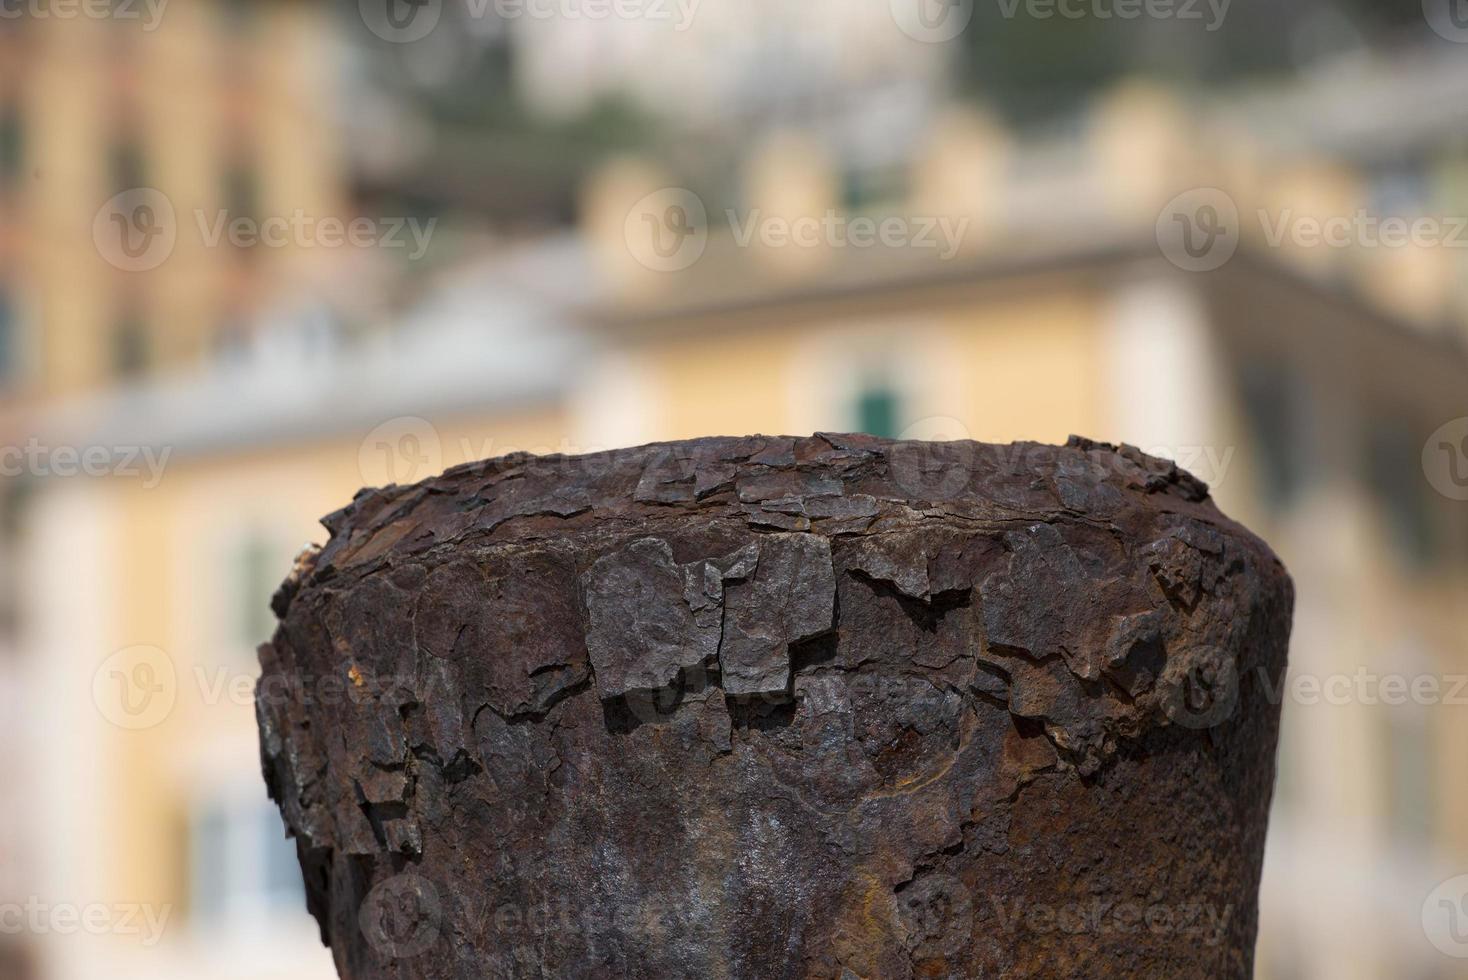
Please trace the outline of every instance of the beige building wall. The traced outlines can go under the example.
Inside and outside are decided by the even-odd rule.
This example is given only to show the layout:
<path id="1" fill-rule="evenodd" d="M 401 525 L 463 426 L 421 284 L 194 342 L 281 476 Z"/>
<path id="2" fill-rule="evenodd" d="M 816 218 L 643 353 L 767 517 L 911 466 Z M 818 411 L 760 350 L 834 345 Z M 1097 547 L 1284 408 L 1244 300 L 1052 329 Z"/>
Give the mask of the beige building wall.
<path id="1" fill-rule="evenodd" d="M 46 496 L 25 556 L 39 599 L 28 657 L 35 696 L 56 707 L 57 730 L 46 749 L 60 764 L 43 768 L 33 794 L 47 847 L 38 858 L 37 893 L 59 901 L 141 904 L 166 919 L 161 941 L 148 945 L 141 936 L 39 937 L 45 977 L 108 976 L 153 978 L 211 976 L 308 980 L 335 976 L 302 901 L 288 901 L 237 915 L 221 926 L 198 919 L 192 887 L 191 849 L 201 809 L 238 806 L 245 813 L 267 807 L 260 771 L 252 691 L 258 671 L 254 644 L 267 638 L 271 614 L 261 608 L 262 633 L 249 636 L 250 602 L 266 600 L 301 546 L 325 541 L 319 518 L 345 504 L 364 483 L 382 482 L 390 466 L 405 478 L 417 465 L 433 471 L 483 456 L 519 450 L 551 451 L 566 444 L 567 423 L 554 409 L 527 408 L 490 418 L 382 419 L 387 429 L 348 432 L 326 441 L 173 457 L 156 487 L 124 486 L 119 481 L 84 481 Z M 145 659 L 173 693 L 169 710 L 143 715 L 144 728 L 128 728 L 107 676 L 119 651 L 137 645 L 153 648 Z M 404 458 L 391 438 L 389 457 L 378 454 L 378 431 L 408 431 L 420 436 L 424 460 Z M 248 549 L 263 545 L 263 561 L 241 562 Z"/>
<path id="2" fill-rule="evenodd" d="M 18 58 L 9 95 L 19 104 L 24 166 L 7 237 L 14 261 L 26 275 L 5 277 L 27 314 L 22 323 L 30 376 L 17 379 L 17 389 L 43 396 L 69 394 L 115 381 L 118 331 L 131 321 L 142 331 L 147 370 L 160 371 L 195 365 L 209 358 L 228 323 L 260 313 L 288 287 L 300 288 L 323 263 L 293 242 L 282 248 L 239 249 L 211 235 L 221 211 L 231 207 L 229 183 L 253 186 L 258 217 L 347 217 L 328 77 L 330 26 L 325 5 L 276 2 L 240 4 L 210 2 L 166 4 L 154 30 L 140 21 L 40 18 L 13 28 L 5 50 Z M 157 191 L 172 205 L 176 242 L 166 260 L 146 271 L 125 271 L 109 260 L 116 247 L 94 235 L 94 221 L 115 194 L 137 188 L 117 186 L 118 179 Z"/>

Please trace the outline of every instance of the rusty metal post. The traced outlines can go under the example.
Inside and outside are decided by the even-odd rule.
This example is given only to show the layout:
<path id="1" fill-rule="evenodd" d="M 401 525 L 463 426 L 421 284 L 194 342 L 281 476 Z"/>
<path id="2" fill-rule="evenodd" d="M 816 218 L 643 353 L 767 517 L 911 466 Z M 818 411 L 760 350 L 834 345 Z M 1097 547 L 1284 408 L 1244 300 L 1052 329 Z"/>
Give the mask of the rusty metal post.
<path id="1" fill-rule="evenodd" d="M 310 904 L 343 978 L 614 978 L 1251 977 L 1256 904 L 1293 591 L 1285 571 L 1264 544 L 1219 513 L 1194 477 L 1137 451 L 1073 438 L 1067 446 L 897 443 L 859 436 L 705 439 L 578 457 L 508 457 L 464 466 L 416 486 L 367 491 L 325 521 L 332 537 L 321 553 L 305 555 L 274 601 L 282 624 L 262 654 L 258 707 L 266 781 L 297 841 Z"/>

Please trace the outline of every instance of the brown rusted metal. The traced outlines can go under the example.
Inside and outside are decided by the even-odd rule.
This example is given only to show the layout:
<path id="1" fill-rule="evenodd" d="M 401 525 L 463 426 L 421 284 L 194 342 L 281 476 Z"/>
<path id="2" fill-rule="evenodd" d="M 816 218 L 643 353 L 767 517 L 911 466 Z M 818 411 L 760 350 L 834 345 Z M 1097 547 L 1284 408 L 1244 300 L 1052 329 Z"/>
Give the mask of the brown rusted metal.
<path id="1" fill-rule="evenodd" d="M 263 652 L 258 703 L 266 781 L 298 843 L 311 908 L 345 978 L 623 977 L 822 978 L 991 977 L 1250 977 L 1257 890 L 1269 797 L 1292 595 L 1289 577 L 1264 544 L 1217 512 L 1198 480 L 1139 451 L 1074 439 L 1066 446 L 897 443 L 859 436 L 695 440 L 579 457 L 507 457 L 457 468 L 416 486 L 367 491 L 325 521 L 332 538 L 319 554 L 306 555 L 274 601 L 283 623 Z"/>

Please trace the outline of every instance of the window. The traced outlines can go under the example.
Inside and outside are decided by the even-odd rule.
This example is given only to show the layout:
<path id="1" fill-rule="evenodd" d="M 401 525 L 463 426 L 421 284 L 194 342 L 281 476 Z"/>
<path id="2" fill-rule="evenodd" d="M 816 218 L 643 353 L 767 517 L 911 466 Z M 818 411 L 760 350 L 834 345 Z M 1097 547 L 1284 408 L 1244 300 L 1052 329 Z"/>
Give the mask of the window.
<path id="1" fill-rule="evenodd" d="M 223 173 L 221 189 L 227 221 L 247 220 L 258 230 L 260 222 L 261 206 L 260 187 L 256 171 L 243 161 L 236 161 Z M 266 250 L 253 243 L 242 243 L 237 252 L 247 262 L 257 258 Z"/>
<path id="2" fill-rule="evenodd" d="M 1260 492 L 1266 504 L 1279 511 L 1292 502 L 1302 483 L 1301 465 L 1296 442 L 1296 397 L 1289 374 L 1277 365 L 1253 364 L 1244 370 L 1242 384 L 1243 407 L 1260 469 Z"/>
<path id="3" fill-rule="evenodd" d="M 245 649 L 253 651 L 256 646 L 269 638 L 275 623 L 270 601 L 277 583 L 283 576 L 283 569 L 276 563 L 274 550 L 263 536 L 253 533 L 240 545 L 235 562 L 238 586 L 236 590 L 238 605 L 236 620 L 238 628 L 237 638 Z"/>
<path id="4" fill-rule="evenodd" d="M 298 913 L 304 904 L 304 892 L 294 844 L 286 838 L 280 814 L 269 801 L 227 797 L 206 800 L 193 814 L 189 828 L 189 919 L 196 929 L 219 932 L 263 931 L 272 916 Z"/>
<path id="5" fill-rule="evenodd" d="M 863 388 L 858 395 L 856 406 L 857 430 L 870 435 L 895 439 L 899 430 L 900 398 L 890 385 L 872 384 Z"/>
<path id="6" fill-rule="evenodd" d="M 147 186 L 145 158 L 141 145 L 129 135 L 114 142 L 109 155 L 109 176 L 114 194 Z"/>
<path id="7" fill-rule="evenodd" d="M 1374 173 L 1368 175 L 1368 205 L 1373 213 L 1385 215 L 1422 213 L 1426 201 L 1431 199 L 1431 190 L 1427 176 L 1417 167 L 1409 165 L 1392 165 L 1380 168 Z"/>
<path id="8" fill-rule="evenodd" d="M 1382 712 L 1386 776 L 1383 796 L 1388 808 L 1388 821 L 1392 835 L 1399 843 L 1423 849 L 1430 844 L 1434 826 L 1434 754 L 1432 750 L 1431 730 L 1421 706 L 1409 704 L 1381 705 L 1377 709 Z"/>
<path id="9" fill-rule="evenodd" d="M 220 26 L 229 35 L 243 34 L 253 30 L 257 22 L 255 6 L 252 0 L 224 0 L 219 4 Z"/>
<path id="10" fill-rule="evenodd" d="M 1432 512 L 1428 487 L 1421 478 L 1420 447 L 1423 440 L 1412 438 L 1410 427 L 1392 420 L 1375 420 L 1368 428 L 1366 454 L 1368 483 L 1375 497 L 1387 532 L 1400 555 L 1408 565 L 1416 567 L 1429 563 L 1436 555 L 1436 537 L 1432 532 Z"/>
<path id="11" fill-rule="evenodd" d="M 880 169 L 845 170 L 841 176 L 841 196 L 844 209 L 852 213 L 861 213 L 879 204 L 901 200 L 908 191 L 905 169 L 897 168 L 878 168 Z"/>
<path id="12" fill-rule="evenodd" d="M 4 291 L 0 291 L 0 388 L 12 379 L 17 372 L 17 353 L 18 334 L 17 316 L 13 303 L 10 298 Z"/>
<path id="13" fill-rule="evenodd" d="M 233 316 L 226 316 L 218 322 L 214 331 L 211 345 L 213 358 L 218 363 L 224 365 L 238 365 L 247 361 L 249 352 L 249 335 L 247 326 L 240 318 Z"/>
<path id="14" fill-rule="evenodd" d="M 17 106 L 12 103 L 0 107 L 0 186 L 7 186 L 14 183 L 21 176 L 24 166 L 24 131 L 22 119 Z"/>
<path id="15" fill-rule="evenodd" d="M 236 163 L 225 172 L 223 189 L 225 208 L 231 221 L 240 218 L 245 218 L 254 221 L 258 220 L 260 211 L 260 196 L 258 179 L 254 169 L 242 163 Z"/>
<path id="16" fill-rule="evenodd" d="M 0 638 L 10 642 L 17 638 L 23 607 L 20 585 L 22 576 L 17 569 L 16 554 L 20 541 L 26 510 L 35 492 L 34 480 L 26 478 L 10 478 L 0 484 Z"/>
<path id="17" fill-rule="evenodd" d="M 112 340 L 112 369 L 116 377 L 126 379 L 136 378 L 147 370 L 150 354 L 146 327 L 137 317 L 129 315 L 122 318 L 115 327 Z"/>

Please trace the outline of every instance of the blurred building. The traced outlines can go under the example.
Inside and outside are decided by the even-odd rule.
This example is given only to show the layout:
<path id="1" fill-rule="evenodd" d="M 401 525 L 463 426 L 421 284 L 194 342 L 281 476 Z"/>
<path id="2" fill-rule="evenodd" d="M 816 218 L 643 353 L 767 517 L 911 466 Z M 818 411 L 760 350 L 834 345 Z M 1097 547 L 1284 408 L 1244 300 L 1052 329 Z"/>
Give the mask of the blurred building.
<path id="1" fill-rule="evenodd" d="M 47 528 L 44 515 L 73 497 L 108 499 L 103 480 L 55 478 L 77 469 L 83 444 L 48 444 L 22 461 L 9 450 L 36 449 L 43 419 L 59 407 L 146 388 L 157 377 L 188 375 L 231 360 L 251 342 L 252 325 L 275 306 L 321 290 L 322 264 L 289 240 L 279 248 L 237 248 L 218 221 L 258 221 L 265 215 L 341 214 L 346 205 L 331 98 L 333 30 L 319 3 L 194 1 L 185 3 L 7 4 L 0 21 L 0 441 L 8 448 L 0 509 L 0 731 L 9 748 L 1 772 L 9 802 L 0 815 L 0 902 L 27 907 L 24 935 L 0 935 L 0 975 L 58 977 L 127 975 L 124 963 L 109 966 L 115 939 L 137 948 L 144 905 L 169 921 L 171 936 L 186 917 L 196 957 L 152 961 L 140 976 L 217 973 L 228 946 L 213 941 L 250 916 L 274 914 L 300 886 L 280 874 L 291 854 L 244 767 L 213 766 L 205 728 L 164 752 L 96 727 L 97 709 L 70 716 L 68 700 L 40 701 L 37 696 L 90 677 L 114 636 L 148 637 L 146 607 L 179 584 L 156 579 L 139 607 L 121 608 L 89 587 L 143 571 L 162 544 L 137 525 L 98 523 L 101 511 Z M 234 975 L 268 976 L 271 959 L 322 966 L 319 949 L 294 959 L 284 934 L 255 931 Z M 54 579 L 25 564 L 26 545 L 70 552 Z M 152 792 L 155 778 L 185 787 L 186 806 L 160 808 Z M 285 921 L 310 938 L 293 903 Z M 96 929 L 68 919 L 92 908 Z M 63 606 L 67 630 L 55 633 L 52 613 Z"/>
<path id="2" fill-rule="evenodd" d="M 1387 215 L 1463 214 L 1457 149 L 1439 137 L 1441 116 L 1410 126 L 1398 101 L 1381 101 L 1369 140 L 1332 136 L 1322 107 L 1340 83 L 1199 106 L 1149 86 L 1123 86 L 1066 128 L 1015 133 L 977 110 L 930 111 L 909 139 L 857 167 L 837 128 L 784 118 L 745 141 L 722 186 L 653 153 L 610 161 L 582 184 L 576 225 L 490 246 L 416 276 L 414 297 L 383 331 L 341 329 L 371 283 L 355 253 L 220 249 L 180 241 L 159 277 L 110 265 L 92 238 L 95 214 L 118 189 L 163 188 L 179 213 L 239 209 L 264 214 L 347 208 L 323 107 L 300 95 L 319 92 L 331 28 L 311 4 L 193 5 L 143 40 L 29 24 L 24 52 L 50 51 L 45 65 L 0 76 L 17 165 L 0 240 L 12 267 L 10 336 L 9 424 L 47 445 L 137 450 L 136 475 L 10 482 L 0 574 L 13 567 L 3 683 L 20 710 L 6 714 L 23 805 L 4 815 L 0 847 L 28 852 L 0 887 L 48 901 L 140 905 L 167 919 L 161 935 L 34 936 L 41 977 L 329 977 L 332 968 L 303 909 L 293 856 L 260 789 L 252 704 L 255 644 L 271 631 L 268 597 L 296 552 L 361 485 L 413 481 L 457 462 L 514 451 L 577 452 L 694 435 L 858 430 L 903 437 L 1063 441 L 1072 431 L 1174 457 L 1213 487 L 1221 507 L 1271 541 L 1293 571 L 1299 592 L 1292 666 L 1298 676 L 1447 675 L 1468 670 L 1459 599 L 1468 583 L 1468 512 L 1424 481 L 1422 447 L 1441 422 L 1468 414 L 1460 261 L 1438 249 L 1318 248 L 1269 233 L 1283 211 L 1318 219 L 1374 208 Z M 1260 975 L 1274 979 L 1468 976 L 1425 942 L 1418 911 L 1434 883 L 1468 869 L 1464 778 L 1451 752 L 1468 734 L 1462 711 L 1414 705 L 1303 703 L 1285 692 L 1286 727 L 1261 914 Z M 1231 205 L 1236 254 L 1168 233 Z M 1423 61 L 1417 99 L 1440 91 L 1442 64 Z M 102 93 L 127 93 L 129 112 L 98 116 Z M 125 119 L 140 119 L 116 151 L 98 140 Z M 433 171 L 407 168 L 412 198 Z M 1331 139 L 1390 160 L 1373 166 Z M 62 98 L 81 115 L 39 110 Z M 270 57 L 317 43 L 317 56 Z M 112 158 L 121 177 L 90 172 Z"/>
<path id="3" fill-rule="evenodd" d="M 245 327 L 281 289 L 310 287 L 313 262 L 294 248 L 240 249 L 204 233 L 222 212 L 234 221 L 284 213 L 340 214 L 345 204 L 331 110 L 330 48 L 317 4 L 209 2 L 183 5 L 117 4 L 122 14 L 102 19 L 52 14 L 0 20 L 0 135 L 4 212 L 3 348 L 7 398 L 79 392 L 160 369 L 188 366 L 240 345 Z M 150 204 L 146 190 L 161 192 L 174 210 L 177 228 L 166 275 L 146 276 L 120 266 L 127 233 L 141 246 L 147 229 L 129 204 Z M 107 206 L 117 194 L 118 224 Z"/>
<path id="4" fill-rule="evenodd" d="M 580 397 L 618 411 L 587 413 L 598 443 L 730 431 L 808 431 L 825 427 L 944 438 L 1063 440 L 1068 431 L 1125 439 L 1178 461 L 1211 484 L 1222 508 L 1262 534 L 1285 558 L 1299 589 L 1278 794 L 1264 881 L 1258 973 L 1262 977 L 1468 976 L 1424 939 L 1423 899 L 1468 862 L 1460 815 L 1468 787 L 1451 759 L 1468 730 L 1457 689 L 1468 661 L 1460 620 L 1468 561 L 1468 515 L 1436 471 L 1433 430 L 1468 411 L 1461 244 L 1388 245 L 1359 230 L 1338 246 L 1295 231 L 1311 223 L 1440 220 L 1447 235 L 1462 236 L 1461 149 L 1423 97 L 1463 67 L 1426 58 L 1417 67 L 1359 73 L 1264 104 L 1187 105 L 1156 89 L 1126 86 L 1099 103 L 1081 127 L 1055 138 L 1012 138 L 984 118 L 951 117 L 913 159 L 906 194 L 855 209 L 812 169 L 813 152 L 781 153 L 790 166 L 768 170 L 762 149 L 752 152 L 745 197 L 778 216 L 869 213 L 874 219 L 973 218 L 953 259 L 911 245 L 738 243 L 749 212 L 710 217 L 694 261 L 647 250 L 622 219 L 642 207 L 659 219 L 688 202 L 652 164 L 615 168 L 592 193 L 589 222 L 615 295 L 598 323 L 619 349 Z M 1206 209 L 1227 210 L 1238 250 L 1223 256 L 1170 239 L 1165 223 L 1186 218 L 1200 234 Z M 1381 678 L 1442 685 L 1424 701 L 1382 693 Z M 1348 120 L 1363 138 L 1341 135 Z M 1361 119 L 1363 101 L 1381 114 Z"/>

